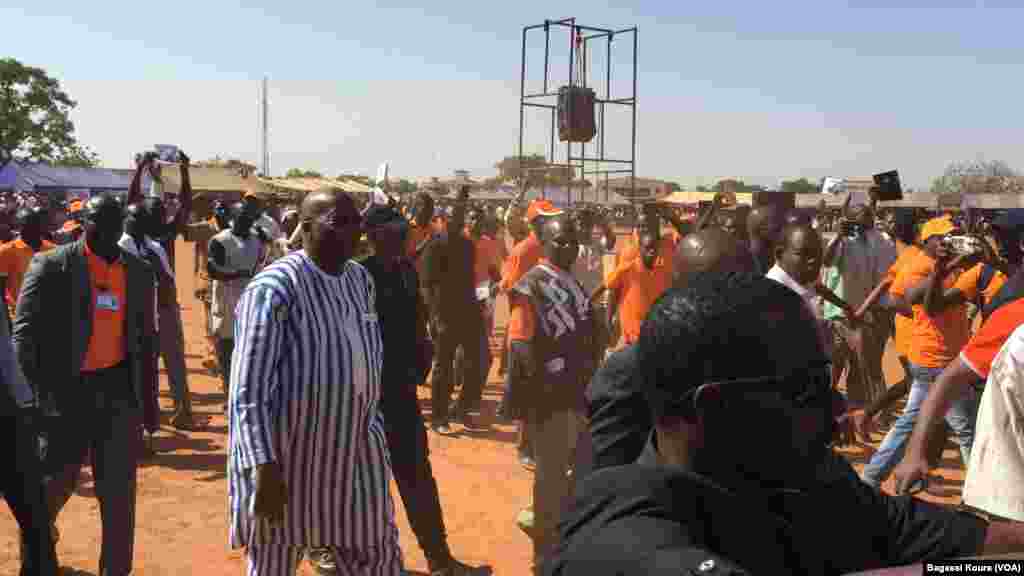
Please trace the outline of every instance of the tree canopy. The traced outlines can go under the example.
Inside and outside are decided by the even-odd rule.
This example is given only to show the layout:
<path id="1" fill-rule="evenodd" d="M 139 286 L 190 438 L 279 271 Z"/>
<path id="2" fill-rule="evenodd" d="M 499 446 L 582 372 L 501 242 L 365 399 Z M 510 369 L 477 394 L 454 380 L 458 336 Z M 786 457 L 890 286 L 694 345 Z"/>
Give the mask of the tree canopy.
<path id="1" fill-rule="evenodd" d="M 801 178 L 796 180 L 783 180 L 780 187 L 780 192 L 786 192 L 800 194 L 813 194 L 819 192 L 819 186 L 805 178 Z"/>
<path id="2" fill-rule="evenodd" d="M 0 169 L 13 160 L 49 162 L 58 165 L 93 166 L 98 163 L 97 154 L 77 142 L 70 114 L 77 104 L 61 88 L 57 80 L 48 76 L 43 69 L 27 66 L 12 58 L 0 58 Z"/>
<path id="3" fill-rule="evenodd" d="M 285 176 L 287 178 L 300 178 L 304 177 L 317 178 L 323 178 L 322 174 L 316 171 L 312 170 L 305 170 L 297 168 L 293 168 L 288 170 Z"/>
<path id="4" fill-rule="evenodd" d="M 939 196 L 953 194 L 1007 194 L 1024 192 L 1024 178 L 1004 161 L 983 161 L 955 162 L 948 165 L 942 176 L 932 180 L 931 192 Z"/>

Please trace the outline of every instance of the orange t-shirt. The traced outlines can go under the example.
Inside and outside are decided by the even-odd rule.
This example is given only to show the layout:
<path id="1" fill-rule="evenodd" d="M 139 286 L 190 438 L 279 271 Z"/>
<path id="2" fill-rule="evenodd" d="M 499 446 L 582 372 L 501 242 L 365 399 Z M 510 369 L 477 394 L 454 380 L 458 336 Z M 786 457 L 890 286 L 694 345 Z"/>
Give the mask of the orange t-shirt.
<path id="1" fill-rule="evenodd" d="M 7 277 L 5 296 L 8 306 L 15 306 L 17 301 L 24 275 L 28 268 L 32 258 L 36 252 L 26 243 L 18 238 L 0 246 L 0 276 Z M 40 250 L 42 252 L 55 248 L 55 244 L 46 240 L 42 240 Z"/>
<path id="2" fill-rule="evenodd" d="M 483 235 L 479 238 L 474 240 L 474 282 L 477 286 L 492 279 L 490 270 L 494 269 L 500 272 L 502 265 L 502 260 L 499 243 L 498 241 L 486 235 Z"/>
<path id="3" fill-rule="evenodd" d="M 511 287 L 539 262 L 543 254 L 543 246 L 532 232 L 527 238 L 517 244 L 512 250 L 509 256 L 503 263 L 500 290 L 508 294 L 510 310 L 507 333 L 509 340 L 528 340 L 533 335 L 533 316 L 529 307 L 525 305 L 526 301 L 522 296 L 510 292 Z"/>
<path id="4" fill-rule="evenodd" d="M 125 359 L 124 342 L 124 309 L 126 298 L 126 277 L 123 262 L 117 261 L 111 264 L 93 253 L 86 243 L 85 250 L 92 290 L 93 303 L 92 330 L 82 370 L 86 372 L 95 371 L 115 366 Z"/>
<path id="5" fill-rule="evenodd" d="M 923 305 L 914 305 L 910 344 L 907 356 L 910 362 L 919 366 L 931 368 L 942 368 L 955 358 L 969 338 L 969 330 L 965 304 L 946 308 L 938 317 L 930 317 L 925 313 Z M 897 297 L 903 297 L 908 289 L 919 284 L 927 279 L 934 269 L 934 260 L 922 251 L 898 273 L 890 292 Z M 951 275 L 944 280 L 944 289 L 950 289 L 958 279 Z"/>
<path id="6" fill-rule="evenodd" d="M 960 358 L 966 364 L 980 377 L 987 379 L 994 359 L 1010 336 L 1024 321 L 1024 299 L 1019 299 L 1001 306 L 991 314 L 961 352 Z"/>
<path id="7" fill-rule="evenodd" d="M 906 357 L 909 353 L 912 332 L 913 320 L 900 314 L 896 314 L 894 320 L 895 327 L 893 340 L 896 354 Z M 900 271 L 917 258 L 923 252 L 917 247 L 912 245 L 903 248 L 896 260 L 890 267 L 886 274 L 884 279 L 890 282 L 894 282 Z"/>
<path id="8" fill-rule="evenodd" d="M 649 309 L 661 294 L 671 286 L 671 271 L 668 266 L 655 264 L 649 271 L 639 258 L 619 265 L 604 281 L 607 288 L 618 292 L 618 313 L 623 336 L 627 344 L 636 342 L 643 321 Z"/>
<path id="9" fill-rule="evenodd" d="M 977 298 L 979 285 L 984 264 L 979 263 L 960 275 L 953 288 L 960 291 L 968 302 L 972 302 Z M 986 287 L 981 294 L 983 304 L 987 305 L 1007 281 L 1007 277 L 1001 272 L 995 271 Z"/>
<path id="10" fill-rule="evenodd" d="M 671 274 L 677 242 L 674 236 L 668 235 L 663 233 L 659 240 L 658 249 L 658 255 L 656 261 L 656 266 L 660 265 L 668 267 Z M 638 236 L 635 232 L 632 236 L 632 243 L 625 246 L 618 254 L 616 261 L 616 266 L 631 262 L 639 257 L 639 240 Z"/>

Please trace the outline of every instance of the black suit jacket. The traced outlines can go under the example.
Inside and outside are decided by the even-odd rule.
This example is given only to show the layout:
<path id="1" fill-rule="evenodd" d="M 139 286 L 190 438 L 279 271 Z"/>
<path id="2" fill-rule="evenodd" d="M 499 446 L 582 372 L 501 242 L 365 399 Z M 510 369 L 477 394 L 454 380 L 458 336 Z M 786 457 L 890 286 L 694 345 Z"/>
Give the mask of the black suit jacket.
<path id="1" fill-rule="evenodd" d="M 92 318 L 95 301 L 85 253 L 85 238 L 34 256 L 24 278 L 16 309 L 13 327 L 13 341 L 16 355 L 26 377 L 34 389 L 41 408 L 50 413 L 63 413 L 75 408 L 75 394 L 92 332 Z M 137 408 L 143 406 L 145 376 L 148 368 L 146 360 L 154 350 L 153 285 L 151 268 L 143 260 L 122 251 L 121 258 L 126 274 L 125 326 L 124 331 L 126 359 L 129 365 Z"/>

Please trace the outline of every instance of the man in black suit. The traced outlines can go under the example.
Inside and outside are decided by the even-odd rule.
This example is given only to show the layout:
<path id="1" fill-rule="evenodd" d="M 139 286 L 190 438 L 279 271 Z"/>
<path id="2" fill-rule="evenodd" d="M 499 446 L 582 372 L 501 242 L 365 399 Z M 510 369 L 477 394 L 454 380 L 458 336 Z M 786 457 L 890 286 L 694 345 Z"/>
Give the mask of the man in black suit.
<path id="1" fill-rule="evenodd" d="M 38 410 L 35 404 L 35 396 L 19 368 L 10 343 L 7 322 L 0 321 L 0 440 L 0 458 L 5 464 L 0 470 L 0 489 L 19 525 L 21 533 L 21 576 L 56 575 L 57 567 L 54 544 L 51 533 L 39 460 L 38 426 Z"/>
<path id="2" fill-rule="evenodd" d="M 23 372 L 33 388 L 46 418 L 47 453 L 44 459 L 51 519 L 55 519 L 75 488 L 83 460 L 91 452 L 102 525 L 102 548 L 99 568 L 100 576 L 126 576 L 132 571 L 137 458 L 141 443 L 141 417 L 149 355 L 153 353 L 153 275 L 145 261 L 122 251 L 118 245 L 123 229 L 123 202 L 111 195 L 91 197 L 83 208 L 85 235 L 81 240 L 35 256 L 24 279 L 14 321 L 13 344 Z"/>

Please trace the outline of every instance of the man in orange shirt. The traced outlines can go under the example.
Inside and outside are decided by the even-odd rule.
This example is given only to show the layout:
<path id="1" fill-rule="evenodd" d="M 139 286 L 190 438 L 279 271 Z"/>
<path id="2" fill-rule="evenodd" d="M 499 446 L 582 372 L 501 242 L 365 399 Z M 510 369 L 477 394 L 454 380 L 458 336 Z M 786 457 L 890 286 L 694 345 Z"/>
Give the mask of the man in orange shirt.
<path id="1" fill-rule="evenodd" d="M 926 477 L 928 465 L 923 444 L 949 406 L 964 395 L 970 396 L 975 392 L 972 388 L 979 378 L 988 379 L 996 356 L 1013 333 L 1024 321 L 1024 269 L 1021 264 L 1024 247 L 1024 219 L 1018 214 L 1007 214 L 991 223 L 997 238 L 1001 257 L 1011 275 L 999 292 L 986 305 L 986 320 L 953 362 L 946 368 L 922 403 L 920 413 L 906 450 L 903 460 L 894 472 L 897 482 L 897 490 L 901 491 Z M 1011 442 L 1016 443 L 1016 432 L 1010 424 L 999 433 L 1015 437 Z M 987 451 L 992 443 L 979 441 L 978 450 Z M 1014 393 L 1008 390 L 999 390 L 1009 397 Z"/>
<path id="2" fill-rule="evenodd" d="M 44 228 L 47 220 L 46 212 L 38 208 L 23 208 L 17 212 L 17 220 L 20 230 L 19 238 L 0 246 L 0 290 L 4 293 L 9 313 L 8 319 L 13 315 L 22 283 L 23 277 L 34 254 L 38 252 L 52 249 L 56 246 L 42 237 Z"/>
<path id="3" fill-rule="evenodd" d="M 941 217 L 930 220 L 922 227 L 921 238 L 923 253 L 898 274 L 890 290 L 890 294 L 912 306 L 913 316 L 912 337 L 908 354 L 912 382 L 906 408 L 896 421 L 879 448 L 862 472 L 862 479 L 876 488 L 887 478 L 902 456 L 921 406 L 931 386 L 943 371 L 957 356 L 970 336 L 964 303 L 947 308 L 933 317 L 925 309 L 926 296 L 932 275 L 944 277 L 944 288 L 950 288 L 956 283 L 956 277 L 946 276 L 945 271 L 952 257 L 943 244 L 944 238 L 959 231 L 949 218 Z M 946 420 L 956 433 L 965 465 L 968 461 L 974 433 L 975 396 L 971 395 L 957 401 L 946 415 Z"/>
<path id="4" fill-rule="evenodd" d="M 436 234 L 431 222 L 434 216 L 435 204 L 433 198 L 427 192 L 420 192 L 414 201 L 412 207 L 412 222 L 407 233 L 405 243 L 405 253 L 414 263 L 421 278 L 423 273 L 421 256 L 428 243 Z"/>
<path id="5" fill-rule="evenodd" d="M 148 265 L 117 246 L 123 230 L 123 205 L 115 196 L 105 195 L 91 197 L 83 207 L 85 234 L 82 240 L 35 255 L 24 278 L 14 321 L 13 342 L 23 372 L 37 393 L 42 411 L 48 416 L 45 470 L 50 477 L 47 489 L 53 521 L 74 491 L 85 455 L 91 453 L 102 527 L 99 574 L 126 575 L 132 572 L 136 484 L 136 465 L 141 443 L 140 431 L 146 373 L 153 350 L 154 317 L 154 285 Z"/>
<path id="6" fill-rule="evenodd" d="M 483 320 L 481 371 L 485 379 L 489 374 L 492 361 L 490 346 L 490 337 L 493 331 L 494 313 L 494 297 L 492 293 L 491 286 L 500 282 L 501 278 L 500 270 L 502 263 L 502 247 L 499 241 L 487 232 L 487 217 L 483 211 L 475 208 L 468 214 L 466 231 L 467 235 L 474 243 L 474 285 L 477 290 L 477 300 L 480 306 Z"/>
<path id="7" fill-rule="evenodd" d="M 606 279 L 603 285 L 591 295 L 590 301 L 594 302 L 607 290 L 612 292 L 607 312 L 608 327 L 612 325 L 614 318 L 618 315 L 623 343 L 627 345 L 634 343 L 639 335 L 640 326 L 650 307 L 671 284 L 673 275 L 673 265 L 674 245 L 670 252 L 660 236 L 660 220 L 655 212 L 644 212 L 638 221 L 639 257 L 623 261 Z"/>

